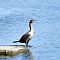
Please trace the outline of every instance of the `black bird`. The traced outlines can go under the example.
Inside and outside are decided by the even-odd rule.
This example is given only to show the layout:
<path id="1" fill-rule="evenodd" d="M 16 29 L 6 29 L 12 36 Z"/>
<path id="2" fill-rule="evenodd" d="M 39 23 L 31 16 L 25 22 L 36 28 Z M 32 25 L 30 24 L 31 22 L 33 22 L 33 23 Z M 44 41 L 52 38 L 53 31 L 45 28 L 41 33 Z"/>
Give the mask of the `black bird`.
<path id="1" fill-rule="evenodd" d="M 19 41 L 15 41 L 12 43 L 20 42 L 21 43 L 25 43 L 27 47 L 28 45 L 28 44 L 31 39 L 33 35 L 33 30 L 32 23 L 36 22 L 34 21 L 36 20 L 30 20 L 29 25 L 30 30 L 22 36 L 20 40 Z"/>

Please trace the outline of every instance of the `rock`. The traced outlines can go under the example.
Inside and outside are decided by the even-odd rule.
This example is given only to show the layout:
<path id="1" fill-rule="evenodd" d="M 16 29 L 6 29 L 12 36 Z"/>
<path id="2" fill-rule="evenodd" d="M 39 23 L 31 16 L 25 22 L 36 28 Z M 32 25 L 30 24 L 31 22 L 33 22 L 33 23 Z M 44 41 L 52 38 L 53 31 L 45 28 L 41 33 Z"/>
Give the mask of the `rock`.
<path id="1" fill-rule="evenodd" d="M 0 45 L 0 55 L 13 56 L 20 53 L 24 52 L 28 50 L 28 48 L 32 47 L 30 46 L 27 47 L 23 45 Z"/>

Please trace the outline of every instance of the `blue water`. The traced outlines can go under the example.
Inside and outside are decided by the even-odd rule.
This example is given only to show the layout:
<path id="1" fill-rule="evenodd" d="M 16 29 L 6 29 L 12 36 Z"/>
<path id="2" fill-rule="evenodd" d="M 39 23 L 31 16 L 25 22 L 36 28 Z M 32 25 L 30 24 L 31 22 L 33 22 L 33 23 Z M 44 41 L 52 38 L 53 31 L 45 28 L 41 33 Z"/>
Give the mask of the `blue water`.
<path id="1" fill-rule="evenodd" d="M 14 44 L 13 41 L 18 40 L 19 40 L 22 35 L 29 30 L 28 21 L 29 23 L 30 19 L 34 19 L 37 20 L 33 26 L 35 33 L 34 31 L 34 35 L 32 39 L 29 43 L 29 45 L 33 46 L 25 53 L 22 53 L 17 55 L 13 57 L 9 57 L 5 56 L 4 57 L 0 56 L 0 60 L 60 60 L 60 0 L 3 0 L 5 1 L 1 0 L 0 1 L 0 45 L 25 45 L 26 44 L 16 43 Z"/>

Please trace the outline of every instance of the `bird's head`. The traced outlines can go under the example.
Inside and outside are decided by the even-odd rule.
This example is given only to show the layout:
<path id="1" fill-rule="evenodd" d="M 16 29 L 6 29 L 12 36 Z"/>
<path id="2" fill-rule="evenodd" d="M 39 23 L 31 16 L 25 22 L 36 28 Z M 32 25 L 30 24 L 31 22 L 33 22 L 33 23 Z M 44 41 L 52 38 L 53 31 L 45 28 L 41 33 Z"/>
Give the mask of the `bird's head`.
<path id="1" fill-rule="evenodd" d="M 30 20 L 30 23 L 33 23 L 37 20 Z"/>

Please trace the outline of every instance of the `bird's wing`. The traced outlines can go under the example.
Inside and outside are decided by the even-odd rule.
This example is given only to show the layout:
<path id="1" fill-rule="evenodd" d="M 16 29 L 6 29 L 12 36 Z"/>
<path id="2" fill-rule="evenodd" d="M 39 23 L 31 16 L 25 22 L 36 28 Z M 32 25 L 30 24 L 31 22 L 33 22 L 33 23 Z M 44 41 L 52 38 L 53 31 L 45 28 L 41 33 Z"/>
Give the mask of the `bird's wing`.
<path id="1" fill-rule="evenodd" d="M 31 34 L 27 33 L 23 35 L 19 41 L 22 43 L 26 43 L 27 42 L 25 41 L 30 39 L 30 35 Z"/>

